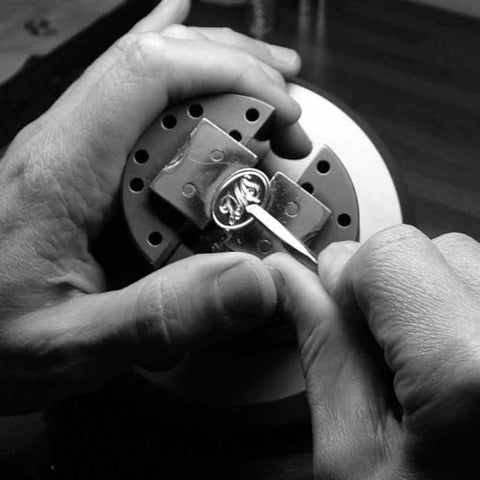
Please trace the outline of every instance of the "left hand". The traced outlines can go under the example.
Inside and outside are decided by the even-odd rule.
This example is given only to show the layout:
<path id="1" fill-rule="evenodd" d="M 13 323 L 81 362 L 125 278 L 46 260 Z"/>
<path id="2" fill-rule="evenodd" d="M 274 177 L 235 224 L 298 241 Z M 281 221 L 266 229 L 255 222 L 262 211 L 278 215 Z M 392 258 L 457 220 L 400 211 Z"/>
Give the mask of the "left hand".
<path id="1" fill-rule="evenodd" d="M 227 29 L 200 29 L 178 25 L 188 13 L 188 0 L 164 0 L 157 8 L 117 42 L 84 73 L 44 115 L 21 131 L 12 143 L 0 165 L 0 405 L 0 413 L 38 408 L 72 393 L 89 389 L 136 364 L 158 358 L 170 359 L 183 351 L 254 327 L 269 319 L 275 307 L 276 297 L 272 276 L 257 258 L 239 253 L 197 256 L 169 266 L 120 291 L 106 292 L 104 273 L 91 254 L 91 246 L 104 222 L 118 207 L 118 195 L 125 159 L 140 135 L 169 104 L 203 94 L 231 92 L 254 96 L 275 106 L 277 128 L 287 128 L 296 123 L 301 109 L 288 95 L 283 75 L 295 75 L 300 67 L 300 59 L 294 51 L 256 41 Z"/>

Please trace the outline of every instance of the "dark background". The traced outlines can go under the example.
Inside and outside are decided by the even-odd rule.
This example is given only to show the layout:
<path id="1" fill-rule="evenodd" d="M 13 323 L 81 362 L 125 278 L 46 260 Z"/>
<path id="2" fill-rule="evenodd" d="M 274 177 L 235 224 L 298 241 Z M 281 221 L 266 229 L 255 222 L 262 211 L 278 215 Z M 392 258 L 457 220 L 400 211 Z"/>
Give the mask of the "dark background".
<path id="1" fill-rule="evenodd" d="M 256 2 L 256 14 L 250 4 L 226 8 L 196 0 L 189 20 L 189 24 L 229 26 L 246 33 L 262 36 L 269 41 L 298 49 L 305 62 L 300 76 L 340 99 L 370 125 L 390 152 L 409 191 L 415 223 L 431 237 L 450 231 L 464 232 L 480 240 L 480 136 L 477 129 L 480 124 L 480 22 L 402 1 L 380 0 L 285 0 Z M 204 476 L 211 478 L 311 478 L 311 444 L 308 424 L 281 431 L 270 429 L 241 434 L 236 426 L 227 423 L 222 431 L 168 425 L 170 402 L 168 398 L 157 399 L 159 412 L 164 412 L 165 419 L 149 420 L 139 408 L 125 398 L 126 390 L 132 398 L 148 394 L 148 388 L 135 378 L 127 377 L 106 387 L 96 394 L 69 402 L 47 415 L 47 432 L 38 418 L 0 421 L 1 463 L 23 464 L 22 478 L 38 478 L 53 475 L 48 466 L 55 463 L 58 478 L 158 478 Z M 0 89 L 0 145 L 6 145 L 20 127 L 40 114 L 92 60 L 151 7 L 154 1 L 128 1 L 65 44 L 61 45 L 47 56 L 33 59 Z"/>

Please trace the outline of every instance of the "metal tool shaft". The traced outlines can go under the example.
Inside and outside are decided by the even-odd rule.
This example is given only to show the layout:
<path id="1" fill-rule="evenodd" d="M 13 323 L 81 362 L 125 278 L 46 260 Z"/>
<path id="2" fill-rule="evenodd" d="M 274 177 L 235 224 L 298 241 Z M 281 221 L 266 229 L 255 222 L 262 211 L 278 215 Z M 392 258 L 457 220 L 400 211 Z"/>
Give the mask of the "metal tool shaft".
<path id="1" fill-rule="evenodd" d="M 285 244 L 289 246 L 302 255 L 315 265 L 317 265 L 317 260 L 307 247 L 295 236 L 280 222 L 261 207 L 255 204 L 250 204 L 245 207 L 247 212 L 251 215 Z"/>

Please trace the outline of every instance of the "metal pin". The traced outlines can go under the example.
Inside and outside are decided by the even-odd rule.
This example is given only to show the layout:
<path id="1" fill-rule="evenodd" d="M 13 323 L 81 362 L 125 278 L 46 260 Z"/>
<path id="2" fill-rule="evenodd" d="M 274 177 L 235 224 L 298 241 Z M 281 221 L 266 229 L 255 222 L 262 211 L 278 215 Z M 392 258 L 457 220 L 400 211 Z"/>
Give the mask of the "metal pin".
<path id="1" fill-rule="evenodd" d="M 251 215 L 273 234 L 283 242 L 305 257 L 315 265 L 317 265 L 317 260 L 307 247 L 295 236 L 280 222 L 257 204 L 250 204 L 245 207 L 246 211 Z"/>

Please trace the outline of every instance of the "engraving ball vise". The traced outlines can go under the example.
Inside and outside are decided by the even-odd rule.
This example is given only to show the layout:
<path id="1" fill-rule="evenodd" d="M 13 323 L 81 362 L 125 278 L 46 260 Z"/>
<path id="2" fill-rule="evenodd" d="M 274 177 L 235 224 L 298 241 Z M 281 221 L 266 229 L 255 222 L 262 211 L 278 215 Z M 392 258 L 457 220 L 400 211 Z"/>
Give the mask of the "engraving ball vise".
<path id="1" fill-rule="evenodd" d="M 328 147 L 323 148 L 298 181 L 293 180 L 279 170 L 269 177 L 261 168 L 261 161 L 268 150 L 267 140 L 272 123 L 273 107 L 259 100 L 235 94 L 226 94 L 213 97 L 206 97 L 178 105 L 163 114 L 140 139 L 128 159 L 123 183 L 123 205 L 129 227 L 138 247 L 151 265 L 156 268 L 184 256 L 198 252 L 243 251 L 262 258 L 274 252 L 287 251 L 303 262 L 315 262 L 315 254 L 333 241 L 358 239 L 358 210 L 354 190 L 345 168 Z M 249 209 L 250 205 L 259 206 L 266 216 Z M 302 244 L 307 244 L 313 251 L 312 255 Z"/>
<path id="2" fill-rule="evenodd" d="M 123 208 L 127 224 L 136 245 L 151 266 L 156 268 L 199 252 L 243 251 L 262 258 L 274 252 L 286 251 L 313 270 L 316 255 L 331 242 L 345 240 L 363 241 L 376 232 L 403 220 L 398 193 L 380 148 L 345 108 L 321 92 L 299 84 L 289 84 L 290 93 L 303 109 L 299 123 L 305 132 L 310 152 L 298 160 L 282 158 L 276 152 L 274 136 L 273 107 L 259 100 L 241 95 L 229 94 L 204 97 L 178 104 L 161 115 L 140 138 L 127 159 L 122 186 Z M 289 336 L 279 338 L 274 332 L 271 343 L 261 342 L 255 347 L 251 336 L 251 345 L 221 348 L 192 354 L 171 371 L 162 373 L 142 372 L 152 382 L 190 400 L 221 406 L 263 405 L 284 402 L 291 414 L 292 398 L 304 402 L 305 387 L 295 343 Z M 276 414 L 272 421 L 278 424 L 279 418 Z"/>

